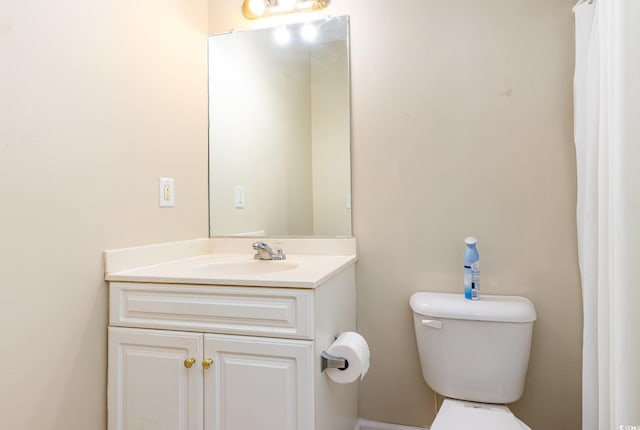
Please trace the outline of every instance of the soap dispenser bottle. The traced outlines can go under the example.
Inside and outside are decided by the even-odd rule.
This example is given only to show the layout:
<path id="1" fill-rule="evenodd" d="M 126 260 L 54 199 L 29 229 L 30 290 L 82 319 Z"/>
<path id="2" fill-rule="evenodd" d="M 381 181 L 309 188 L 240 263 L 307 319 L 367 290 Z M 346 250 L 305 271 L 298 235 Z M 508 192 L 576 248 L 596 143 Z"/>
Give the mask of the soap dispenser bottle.
<path id="1" fill-rule="evenodd" d="M 480 279 L 479 254 L 476 246 L 477 240 L 473 237 L 469 237 L 465 239 L 466 249 L 464 257 L 464 290 L 465 298 L 471 300 L 475 300 L 479 299 Z"/>

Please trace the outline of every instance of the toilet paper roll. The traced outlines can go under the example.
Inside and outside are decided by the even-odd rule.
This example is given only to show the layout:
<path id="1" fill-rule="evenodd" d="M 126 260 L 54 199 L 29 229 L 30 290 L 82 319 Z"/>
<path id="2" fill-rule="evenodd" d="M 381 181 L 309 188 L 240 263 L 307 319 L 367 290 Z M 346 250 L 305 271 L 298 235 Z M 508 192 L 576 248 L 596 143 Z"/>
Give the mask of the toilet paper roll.
<path id="1" fill-rule="evenodd" d="M 370 351 L 366 340 L 359 334 L 355 332 L 343 332 L 338 337 L 334 343 L 327 348 L 326 352 L 333 356 L 344 358 L 348 361 L 348 367 L 344 370 L 333 368 L 327 369 L 326 372 L 330 379 L 337 383 L 349 383 L 353 382 L 359 378 L 362 379 L 366 374 L 369 368 L 370 358 Z"/>

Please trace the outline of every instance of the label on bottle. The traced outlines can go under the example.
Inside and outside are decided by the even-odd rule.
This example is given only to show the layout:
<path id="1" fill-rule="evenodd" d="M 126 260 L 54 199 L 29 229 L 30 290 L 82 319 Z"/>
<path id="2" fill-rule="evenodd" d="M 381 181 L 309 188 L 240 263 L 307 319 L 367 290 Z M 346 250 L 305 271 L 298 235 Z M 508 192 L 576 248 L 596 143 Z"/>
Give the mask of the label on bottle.
<path id="1" fill-rule="evenodd" d="M 479 299 L 480 281 L 480 271 L 479 262 L 472 263 L 470 268 L 471 276 L 471 299 Z"/>

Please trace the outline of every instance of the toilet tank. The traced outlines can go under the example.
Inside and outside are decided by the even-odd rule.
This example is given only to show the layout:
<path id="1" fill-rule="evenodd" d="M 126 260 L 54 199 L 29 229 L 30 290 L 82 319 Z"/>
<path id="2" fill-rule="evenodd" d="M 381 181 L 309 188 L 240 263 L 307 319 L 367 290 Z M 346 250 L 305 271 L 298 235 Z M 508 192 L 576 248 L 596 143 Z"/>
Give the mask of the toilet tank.
<path id="1" fill-rule="evenodd" d="M 428 385 L 436 392 L 447 397 L 477 402 L 503 404 L 517 401 L 523 393 L 530 352 L 533 324 L 537 316 L 533 303 L 525 297 L 484 295 L 478 300 L 468 300 L 461 294 L 418 292 L 411 295 L 410 304 L 413 311 L 416 338 L 423 376 Z"/>

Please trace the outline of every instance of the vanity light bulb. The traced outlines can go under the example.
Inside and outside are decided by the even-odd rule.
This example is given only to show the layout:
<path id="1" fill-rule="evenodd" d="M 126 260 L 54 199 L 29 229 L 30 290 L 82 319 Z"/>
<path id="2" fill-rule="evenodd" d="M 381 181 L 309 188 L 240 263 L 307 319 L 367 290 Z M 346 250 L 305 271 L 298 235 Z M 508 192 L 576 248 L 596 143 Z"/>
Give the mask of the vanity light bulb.
<path id="1" fill-rule="evenodd" d="M 316 27 L 310 24 L 305 24 L 305 25 L 301 27 L 301 31 L 300 32 L 301 36 L 305 41 L 310 42 L 314 41 L 317 37 L 318 31 Z"/>
<path id="2" fill-rule="evenodd" d="M 274 33 L 274 37 L 277 43 L 284 45 L 288 43 L 290 39 L 290 35 L 289 31 L 286 27 L 282 26 L 277 28 Z"/>
<path id="3" fill-rule="evenodd" d="M 248 5 L 248 7 L 253 14 L 257 16 L 261 16 L 265 11 L 265 1 L 263 0 L 249 0 Z"/>

